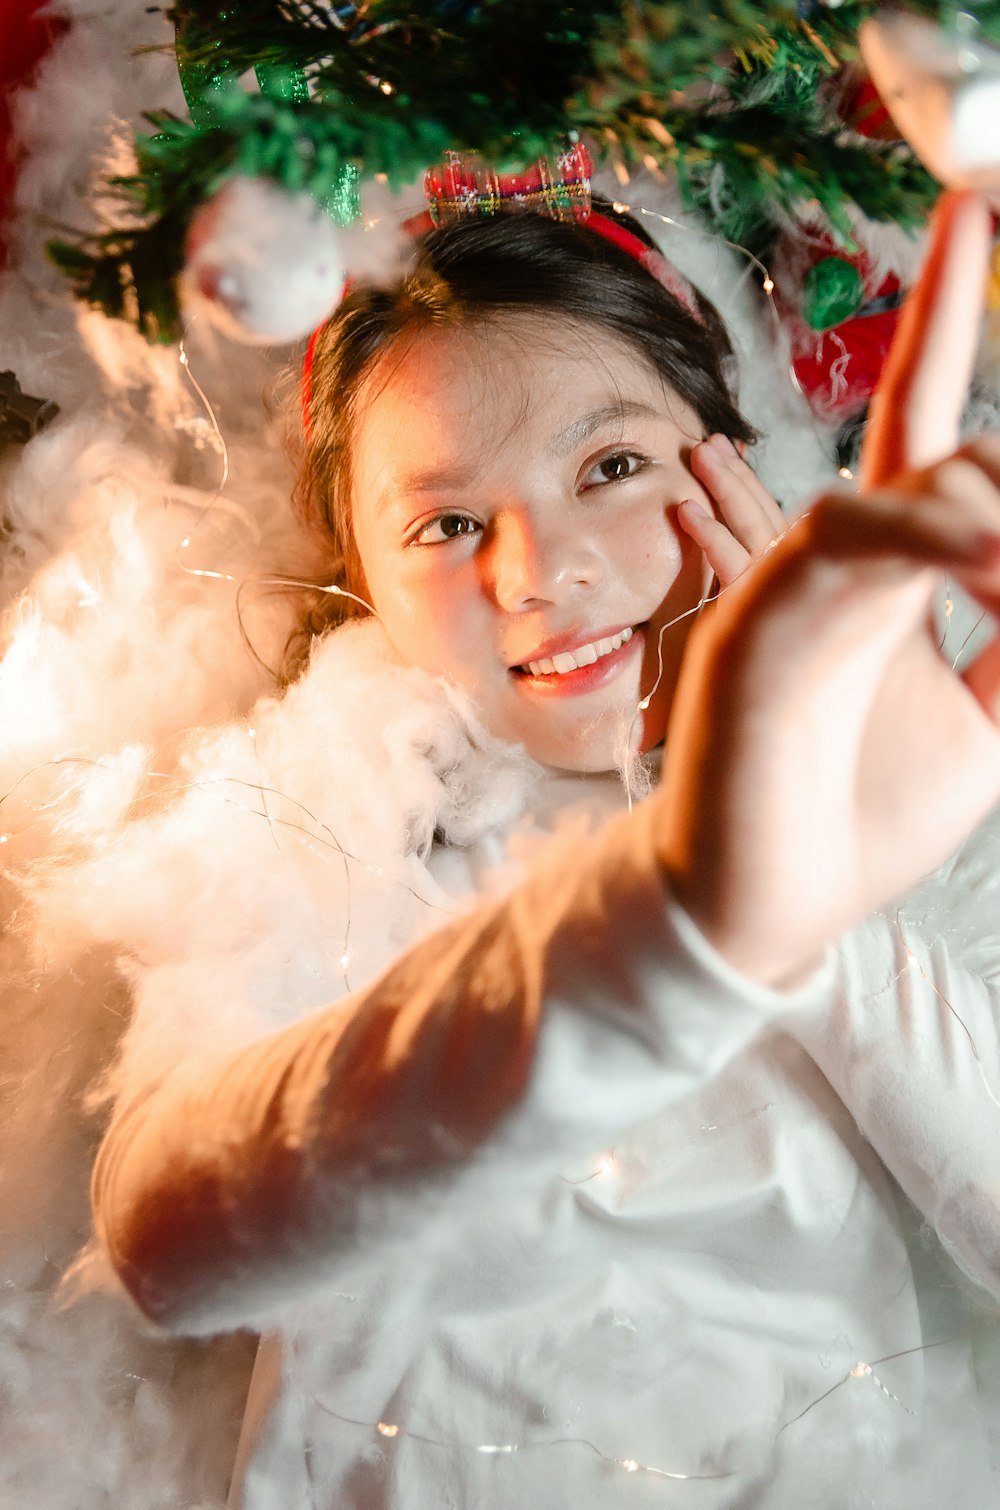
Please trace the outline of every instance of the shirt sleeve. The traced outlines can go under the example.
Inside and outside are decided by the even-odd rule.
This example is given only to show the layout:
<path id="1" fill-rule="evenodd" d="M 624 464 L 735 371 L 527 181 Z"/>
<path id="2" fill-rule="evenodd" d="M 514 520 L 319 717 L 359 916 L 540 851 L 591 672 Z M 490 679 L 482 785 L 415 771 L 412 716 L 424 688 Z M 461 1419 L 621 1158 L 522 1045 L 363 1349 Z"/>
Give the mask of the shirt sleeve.
<path id="1" fill-rule="evenodd" d="M 841 944 L 841 986 L 832 1011 L 802 1014 L 789 1026 L 829 1080 L 886 1166 L 965 1272 L 996 1296 L 1000 1296 L 1000 1042 L 997 1031 L 999 988 L 959 964 L 941 939 L 928 946 L 902 918 L 874 917 Z"/>
<path id="2" fill-rule="evenodd" d="M 98 1234 L 123 1283 L 146 1315 L 164 1326 L 196 1334 L 272 1323 L 288 1300 L 315 1286 L 334 1249 L 351 1239 L 352 1209 L 374 1182 L 403 1181 L 463 1158 L 496 1127 L 528 1083 L 540 1018 L 550 1005 L 598 1013 L 616 1030 L 633 1034 L 671 1070 L 665 1079 L 675 1095 L 713 1075 L 778 1015 L 819 1006 L 831 992 L 830 968 L 794 995 L 758 987 L 727 966 L 665 892 L 648 804 L 567 855 L 553 856 L 510 896 L 451 923 L 413 947 L 363 992 L 240 1050 L 185 1064 L 124 1106 L 113 1120 L 95 1166 L 93 1198 Z"/>

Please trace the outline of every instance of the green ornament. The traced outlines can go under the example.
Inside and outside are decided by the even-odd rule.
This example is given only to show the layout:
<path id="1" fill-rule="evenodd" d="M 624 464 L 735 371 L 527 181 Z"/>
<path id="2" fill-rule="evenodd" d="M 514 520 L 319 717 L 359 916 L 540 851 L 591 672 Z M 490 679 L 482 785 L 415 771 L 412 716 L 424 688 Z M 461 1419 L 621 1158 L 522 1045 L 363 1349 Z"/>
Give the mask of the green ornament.
<path id="1" fill-rule="evenodd" d="M 844 322 L 857 312 L 864 302 L 863 282 L 858 269 L 842 257 L 831 256 L 821 260 L 812 266 L 803 280 L 802 297 L 802 309 L 804 317 L 810 326 L 818 332 L 826 331 Z"/>

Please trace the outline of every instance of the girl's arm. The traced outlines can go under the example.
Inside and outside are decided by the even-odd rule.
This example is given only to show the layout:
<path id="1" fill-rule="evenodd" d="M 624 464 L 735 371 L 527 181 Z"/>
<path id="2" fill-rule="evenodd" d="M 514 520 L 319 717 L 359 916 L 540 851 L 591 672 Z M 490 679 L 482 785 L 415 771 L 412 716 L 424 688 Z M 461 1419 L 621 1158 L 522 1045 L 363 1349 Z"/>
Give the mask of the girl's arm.
<path id="1" fill-rule="evenodd" d="M 776 1014 L 823 998 L 823 982 L 791 999 L 737 978 L 666 898 L 655 850 L 655 800 L 607 828 L 588 848 L 554 858 L 509 898 L 447 926 L 404 955 L 367 991 L 237 1053 L 180 1070 L 116 1116 L 98 1158 L 92 1190 L 98 1230 L 119 1275 L 143 1311 L 163 1325 L 197 1334 L 264 1322 L 303 1289 L 321 1282 L 337 1244 L 350 1240 L 354 1202 L 377 1181 L 409 1176 L 470 1152 L 518 1097 L 528 1078 L 541 1014 L 561 1002 L 614 1019 L 616 1027 L 639 1036 L 664 1065 L 664 1098 L 710 1077 Z"/>
<path id="2" fill-rule="evenodd" d="M 955 438 L 976 345 L 991 232 L 989 210 L 976 196 L 947 194 L 941 200 L 924 273 L 908 301 L 876 403 L 863 468 L 868 492 L 824 497 L 724 594 L 691 637 L 672 712 L 659 846 L 674 892 L 721 954 L 754 978 L 771 984 L 794 980 L 839 935 L 922 878 L 951 853 L 1000 796 L 1000 637 L 961 675 L 939 651 L 932 610 L 947 573 L 994 615 L 1000 608 L 1000 438 L 984 437 L 944 460 Z"/>
<path id="3" fill-rule="evenodd" d="M 981 438 L 940 462 L 954 443 L 976 341 L 990 231 L 988 208 L 972 195 L 943 196 L 924 273 L 909 301 L 879 394 L 864 458 L 868 496 L 823 498 L 725 598 L 691 641 L 670 734 L 685 756 L 668 764 L 660 850 L 676 893 L 722 954 L 759 980 L 792 980 L 832 938 L 909 887 L 947 857 L 1000 796 L 1000 637 L 961 676 L 939 649 L 932 610 L 946 570 L 995 617 L 1000 609 L 1000 440 Z M 891 1171 L 970 1274 L 1000 1293 L 1000 1046 L 997 991 L 952 962 L 940 944 L 927 951 L 900 926 L 876 918 L 845 943 L 845 988 L 834 1014 L 800 1020 L 794 1028 Z"/>

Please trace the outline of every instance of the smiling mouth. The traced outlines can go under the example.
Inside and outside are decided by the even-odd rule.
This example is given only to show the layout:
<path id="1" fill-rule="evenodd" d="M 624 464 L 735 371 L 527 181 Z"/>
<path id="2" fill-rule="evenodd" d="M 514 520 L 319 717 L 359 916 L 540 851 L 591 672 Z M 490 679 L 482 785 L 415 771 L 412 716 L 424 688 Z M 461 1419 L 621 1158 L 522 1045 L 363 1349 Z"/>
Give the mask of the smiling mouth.
<path id="1" fill-rule="evenodd" d="M 619 649 L 631 639 L 634 631 L 630 626 L 614 635 L 581 645 L 574 650 L 559 653 L 552 657 L 528 662 L 516 668 L 521 675 L 531 677 L 564 675 L 590 665 Z"/>

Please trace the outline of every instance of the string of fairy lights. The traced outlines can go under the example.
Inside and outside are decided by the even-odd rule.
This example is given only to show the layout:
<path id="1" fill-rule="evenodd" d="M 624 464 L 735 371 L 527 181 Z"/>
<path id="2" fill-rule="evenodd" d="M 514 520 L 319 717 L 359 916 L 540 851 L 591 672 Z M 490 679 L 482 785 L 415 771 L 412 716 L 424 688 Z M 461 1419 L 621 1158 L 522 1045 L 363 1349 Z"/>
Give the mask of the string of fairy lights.
<path id="1" fill-rule="evenodd" d="M 916 1421 L 920 1413 L 885 1382 L 877 1370 L 883 1366 L 988 1336 L 1000 1336 L 1000 1320 L 867 1359 L 859 1359 L 825 1390 L 808 1400 L 805 1405 L 782 1421 L 758 1459 L 729 1465 L 708 1473 L 688 1470 L 610 1453 L 587 1437 L 577 1435 L 516 1440 L 472 1441 L 433 1435 L 395 1420 L 359 1418 L 338 1410 L 310 1388 L 307 1392 L 311 1403 L 325 1415 L 394 1446 L 408 1443 L 472 1457 L 505 1458 L 568 1449 L 583 1449 L 608 1466 L 629 1475 L 680 1482 L 715 1482 L 744 1477 L 761 1470 L 783 1435 L 844 1388 L 873 1388 L 905 1415 Z M 569 1184 L 581 1184 L 614 1173 L 618 1165 L 613 1155 L 605 1154 L 593 1172 L 582 1181 L 565 1181 Z M 302 1332 L 298 1329 L 290 1339 L 293 1359 L 302 1348 Z M 359 1296 L 341 1294 L 341 1298 L 356 1302 Z M 321 1510 L 318 1500 L 313 1499 L 314 1510 Z"/>
<path id="2" fill-rule="evenodd" d="M 165 795 L 176 796 L 196 792 L 231 807 L 248 816 L 263 819 L 267 824 L 279 853 L 284 854 L 275 829 L 280 828 L 298 836 L 314 850 L 336 858 L 342 863 L 345 882 L 345 912 L 342 942 L 337 962 L 347 993 L 353 990 L 349 976 L 351 924 L 351 865 L 368 867 L 368 862 L 344 846 L 328 823 L 287 792 L 262 782 L 255 782 L 229 775 L 182 782 L 168 772 L 148 769 L 142 773 L 146 781 L 163 783 L 159 790 Z M 99 771 L 115 772 L 119 769 L 112 763 L 78 755 L 66 755 L 37 763 L 22 774 L 0 797 L 0 810 L 17 792 L 21 786 L 41 771 L 67 766 L 74 766 Z M 451 909 L 421 893 L 417 888 L 399 880 L 390 883 L 406 892 L 421 905 L 446 917 L 456 915 L 456 909 Z M 312 828 L 271 812 L 266 804 L 269 796 L 288 804 L 307 819 Z M 260 796 L 261 808 L 249 807 L 219 787 L 245 789 Z M 247 721 L 247 734 L 256 752 L 256 729 Z M 12 835 L 0 832 L 0 845 L 9 844 Z"/>
<path id="3" fill-rule="evenodd" d="M 438 1437 L 386 1420 L 369 1421 L 349 1416 L 337 1410 L 310 1391 L 310 1398 L 321 1412 L 345 1425 L 362 1429 L 380 1439 L 394 1443 L 411 1442 L 424 1446 L 481 1457 L 502 1458 L 568 1448 L 583 1448 L 609 1467 L 620 1469 L 624 1474 L 681 1482 L 717 1482 L 746 1476 L 763 1466 L 762 1462 L 747 1462 L 710 1473 L 687 1471 L 642 1461 L 632 1456 L 614 1456 L 586 1437 L 570 1436 L 520 1441 L 472 1442 Z M 886 1364 L 969 1340 L 973 1333 L 965 1332 L 951 1337 L 886 1354 L 871 1361 L 860 1360 L 830 1387 L 781 1424 L 774 1434 L 772 1449 L 786 1432 L 839 1391 L 863 1380 L 866 1388 L 872 1386 L 906 1415 L 915 1418 L 918 1413 L 886 1384 L 875 1370 Z M 1000 1323 L 988 1329 L 1000 1334 Z"/>

